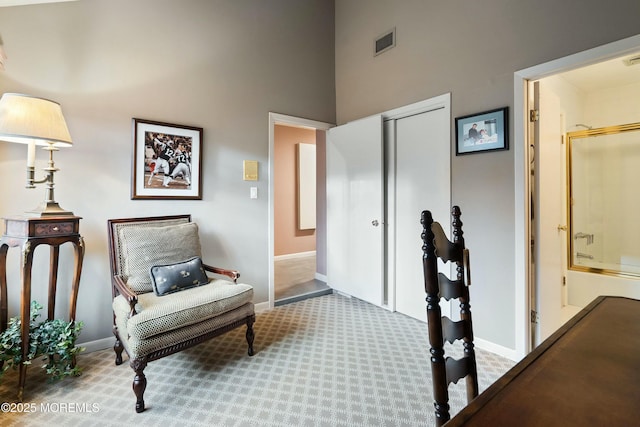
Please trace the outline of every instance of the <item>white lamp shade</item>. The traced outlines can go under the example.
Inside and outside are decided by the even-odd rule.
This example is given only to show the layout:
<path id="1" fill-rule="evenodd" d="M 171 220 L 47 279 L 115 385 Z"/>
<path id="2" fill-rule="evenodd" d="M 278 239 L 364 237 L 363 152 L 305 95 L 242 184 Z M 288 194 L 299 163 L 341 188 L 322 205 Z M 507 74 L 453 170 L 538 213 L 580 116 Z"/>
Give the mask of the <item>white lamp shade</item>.
<path id="1" fill-rule="evenodd" d="M 59 147 L 71 147 L 72 142 L 60 105 L 54 101 L 22 94 L 6 93 L 0 99 L 0 140 L 10 142 L 41 145 L 52 144 Z"/>

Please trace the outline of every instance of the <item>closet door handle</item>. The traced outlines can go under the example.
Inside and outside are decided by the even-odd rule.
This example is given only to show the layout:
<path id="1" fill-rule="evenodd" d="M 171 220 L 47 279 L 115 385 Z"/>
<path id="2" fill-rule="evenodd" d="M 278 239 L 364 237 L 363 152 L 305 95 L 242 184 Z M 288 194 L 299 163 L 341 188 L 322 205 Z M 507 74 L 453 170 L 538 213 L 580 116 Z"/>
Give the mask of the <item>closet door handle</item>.
<path id="1" fill-rule="evenodd" d="M 375 227 L 379 226 L 379 222 L 378 220 L 374 220 L 371 222 L 374 227 Z"/>

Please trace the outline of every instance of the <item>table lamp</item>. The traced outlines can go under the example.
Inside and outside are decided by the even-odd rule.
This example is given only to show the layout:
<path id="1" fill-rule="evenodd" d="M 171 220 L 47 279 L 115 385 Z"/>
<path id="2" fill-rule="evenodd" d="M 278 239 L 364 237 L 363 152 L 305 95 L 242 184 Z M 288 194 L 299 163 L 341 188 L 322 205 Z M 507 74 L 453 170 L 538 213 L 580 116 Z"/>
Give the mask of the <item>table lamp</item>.
<path id="1" fill-rule="evenodd" d="M 33 210 L 26 212 L 32 216 L 50 216 L 73 215 L 73 213 L 62 209 L 54 199 L 54 174 L 59 170 L 55 166 L 53 159 L 53 152 L 58 150 L 58 147 L 72 147 L 72 142 L 60 105 L 53 101 L 28 95 L 12 93 L 5 93 L 0 99 L 0 141 L 28 144 L 27 165 L 27 188 L 35 188 L 35 184 L 46 183 L 47 190 L 46 199 L 42 204 Z M 43 169 L 46 173 L 45 179 L 35 180 L 35 146 L 43 146 L 44 150 L 49 151 L 48 167 Z"/>

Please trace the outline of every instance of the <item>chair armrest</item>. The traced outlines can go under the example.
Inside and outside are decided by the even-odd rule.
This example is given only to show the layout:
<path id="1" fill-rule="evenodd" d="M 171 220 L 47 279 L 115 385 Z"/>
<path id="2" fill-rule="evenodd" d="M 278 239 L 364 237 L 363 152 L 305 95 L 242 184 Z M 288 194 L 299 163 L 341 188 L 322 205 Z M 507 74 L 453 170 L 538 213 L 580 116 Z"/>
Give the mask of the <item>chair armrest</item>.
<path id="1" fill-rule="evenodd" d="M 202 264 L 205 270 L 213 273 L 222 275 L 227 276 L 232 279 L 234 283 L 237 283 L 237 279 L 240 277 L 240 273 L 236 270 L 230 270 L 217 267 L 214 267 L 206 264 Z"/>
<path id="2" fill-rule="evenodd" d="M 129 302 L 130 309 L 129 318 L 137 314 L 135 310 L 135 306 L 138 302 L 138 298 L 136 293 L 124 282 L 122 276 L 117 275 L 112 277 L 112 283 L 117 292 L 125 298 Z"/>

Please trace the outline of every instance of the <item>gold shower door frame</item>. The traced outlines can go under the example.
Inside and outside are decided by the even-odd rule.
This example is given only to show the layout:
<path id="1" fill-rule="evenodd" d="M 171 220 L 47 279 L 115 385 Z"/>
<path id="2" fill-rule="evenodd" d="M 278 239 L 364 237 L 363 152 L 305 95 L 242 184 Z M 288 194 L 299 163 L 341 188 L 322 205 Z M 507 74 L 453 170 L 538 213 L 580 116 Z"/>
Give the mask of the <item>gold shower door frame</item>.
<path id="1" fill-rule="evenodd" d="M 602 234 L 598 234 L 575 229 L 576 202 L 575 197 L 576 184 L 574 178 L 574 173 L 577 168 L 574 150 L 574 145 L 587 138 L 617 135 L 632 132 L 639 132 L 637 136 L 637 144 L 640 151 L 640 122 L 622 125 L 576 131 L 567 133 L 567 175 L 567 205 L 568 243 L 567 247 L 568 267 L 571 270 L 636 278 L 640 277 L 640 265 L 636 266 L 635 270 L 629 268 L 625 269 L 621 263 L 614 263 L 604 264 L 588 252 L 583 253 L 577 250 L 576 246 L 585 247 L 577 242 L 586 242 L 587 246 L 593 244 L 596 239 L 602 240 Z M 633 189 L 634 184 L 640 186 L 640 182 L 629 182 L 630 190 L 640 195 L 640 189 Z M 626 211 L 625 206 L 621 205 L 614 207 L 620 211 Z M 606 139 L 605 143 L 617 142 L 617 140 Z M 590 140 L 589 144 L 602 141 L 600 137 L 600 141 Z M 627 215 L 633 215 L 635 211 L 628 211 Z M 640 171 L 640 162 L 637 167 Z M 602 222 L 606 221 L 605 217 Z"/>

